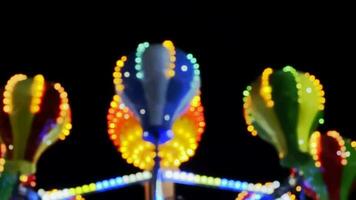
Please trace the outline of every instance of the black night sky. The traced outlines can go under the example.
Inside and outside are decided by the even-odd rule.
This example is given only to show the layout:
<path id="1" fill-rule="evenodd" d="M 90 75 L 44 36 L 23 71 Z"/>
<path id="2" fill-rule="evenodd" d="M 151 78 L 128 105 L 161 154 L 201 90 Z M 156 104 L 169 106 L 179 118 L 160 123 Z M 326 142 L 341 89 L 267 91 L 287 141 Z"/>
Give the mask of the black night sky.
<path id="1" fill-rule="evenodd" d="M 325 7 L 317 6 L 286 6 L 282 9 L 273 9 L 248 7 L 249 11 L 242 7 L 233 4 L 213 9 L 200 9 L 202 5 L 188 6 L 176 6 L 172 11 L 159 7 L 153 10 L 133 9 L 129 12 L 122 6 L 105 10 L 92 5 L 88 8 L 79 7 L 54 6 L 34 12 L 24 8 L 18 8 L 1 18 L 0 41 L 0 84 L 5 85 L 8 78 L 17 73 L 25 73 L 31 76 L 41 72 L 47 80 L 60 82 L 68 92 L 73 114 L 73 129 L 66 141 L 58 143 L 47 150 L 38 163 L 38 187 L 47 189 L 79 185 L 139 171 L 123 160 L 109 140 L 106 130 L 106 114 L 111 99 L 114 94 L 112 75 L 115 62 L 121 55 L 126 55 L 135 50 L 138 43 L 145 41 L 153 43 L 169 39 L 173 41 L 177 47 L 192 53 L 196 56 L 201 67 L 202 77 L 202 99 L 205 109 L 207 128 L 196 154 L 189 162 L 183 164 L 182 169 L 206 175 L 232 178 L 254 182 L 263 182 L 273 180 L 282 180 L 288 176 L 288 170 L 280 167 L 278 157 L 273 147 L 260 139 L 251 137 L 247 132 L 242 113 L 242 92 L 246 86 L 256 79 L 267 66 L 279 69 L 289 64 L 302 71 L 308 71 L 317 76 L 325 87 L 326 99 L 325 124 L 318 129 L 323 132 L 333 129 L 340 131 L 342 135 L 356 140 L 353 113 L 356 112 L 354 96 L 355 76 L 353 72 L 355 53 L 355 16 L 344 8 L 329 5 Z M 238 194 L 210 189 L 178 185 L 176 194 L 184 199 L 234 199 Z M 116 191 L 87 195 L 88 200 L 129 199 L 143 199 L 143 190 L 140 185 Z"/>

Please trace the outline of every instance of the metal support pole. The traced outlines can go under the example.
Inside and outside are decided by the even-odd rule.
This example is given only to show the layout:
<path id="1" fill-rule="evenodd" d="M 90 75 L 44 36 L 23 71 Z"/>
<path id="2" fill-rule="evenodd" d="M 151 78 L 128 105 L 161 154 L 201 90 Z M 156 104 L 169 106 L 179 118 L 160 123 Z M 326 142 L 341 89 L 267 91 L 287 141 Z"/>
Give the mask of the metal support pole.
<path id="1" fill-rule="evenodd" d="M 163 200 L 162 185 L 161 186 L 162 179 L 160 173 L 160 159 L 158 155 L 158 139 L 155 143 L 155 149 L 156 155 L 154 161 L 154 166 L 152 172 L 152 178 L 150 182 L 150 200 Z"/>

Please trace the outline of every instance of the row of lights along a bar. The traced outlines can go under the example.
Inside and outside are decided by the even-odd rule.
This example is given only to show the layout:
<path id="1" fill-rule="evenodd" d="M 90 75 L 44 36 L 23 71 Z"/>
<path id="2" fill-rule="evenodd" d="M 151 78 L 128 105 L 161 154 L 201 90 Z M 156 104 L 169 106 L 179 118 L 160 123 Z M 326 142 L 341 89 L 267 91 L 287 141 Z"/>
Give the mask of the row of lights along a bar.
<path id="1" fill-rule="evenodd" d="M 262 194 L 270 194 L 281 185 L 278 181 L 271 182 L 264 184 L 258 183 L 256 184 L 222 178 L 199 175 L 182 171 L 175 171 L 167 170 L 162 172 L 162 177 L 163 181 L 168 181 L 177 183 L 182 184 L 202 186 L 212 187 L 218 189 L 228 190 L 237 192 L 244 191 Z M 133 174 L 109 179 L 97 182 L 75 187 L 59 190 L 55 189 L 50 191 L 39 190 L 39 194 L 43 200 L 50 200 L 65 199 L 73 196 L 104 191 L 111 190 L 127 186 L 128 185 L 145 181 L 149 180 L 152 176 L 150 172 L 146 171 Z"/>

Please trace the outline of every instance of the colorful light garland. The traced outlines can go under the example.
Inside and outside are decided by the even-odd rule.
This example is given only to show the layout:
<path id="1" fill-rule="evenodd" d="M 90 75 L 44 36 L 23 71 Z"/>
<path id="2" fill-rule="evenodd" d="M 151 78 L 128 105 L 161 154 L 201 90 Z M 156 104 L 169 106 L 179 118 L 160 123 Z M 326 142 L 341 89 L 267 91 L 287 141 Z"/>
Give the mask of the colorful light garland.
<path id="1" fill-rule="evenodd" d="M 27 78 L 27 76 L 22 74 L 17 74 L 13 76 L 8 80 L 8 81 L 5 87 L 5 90 L 3 95 L 4 97 L 3 101 L 4 105 L 3 109 L 5 113 L 11 114 L 10 113 L 12 112 L 13 108 L 12 102 L 13 100 L 13 91 L 15 86 L 19 81 L 26 80 Z"/>
<path id="2" fill-rule="evenodd" d="M 6 160 L 5 159 L 6 150 L 6 146 L 5 144 L 1 144 L 0 142 L 0 177 L 2 172 L 3 172 Z"/>
<path id="3" fill-rule="evenodd" d="M 174 72 L 176 58 L 175 55 L 176 53 L 174 45 L 172 41 L 168 40 L 167 40 L 162 43 L 162 44 L 169 52 L 169 64 L 166 76 L 170 78 L 174 77 L 175 73 L 175 70 Z"/>
<path id="4" fill-rule="evenodd" d="M 124 85 L 122 83 L 122 75 L 123 75 L 121 71 L 124 66 L 125 62 L 127 61 L 127 57 L 126 56 L 122 56 L 116 63 L 116 65 L 114 69 L 113 78 L 114 78 L 113 80 L 115 87 L 116 90 L 120 92 L 123 91 L 124 87 Z M 129 76 L 129 74 L 124 74 L 124 76 Z M 128 73 L 130 72 L 126 72 L 124 73 Z"/>
<path id="5" fill-rule="evenodd" d="M 249 192 L 260 194 L 272 194 L 276 188 L 277 188 L 281 185 L 278 181 L 270 182 L 264 184 L 258 183 L 255 184 L 241 181 L 228 179 L 224 178 L 214 177 L 204 175 L 200 175 L 186 172 L 182 171 L 177 171 L 167 170 L 162 173 L 164 180 L 169 181 L 176 183 L 190 185 L 195 185 L 215 188 L 218 189 L 233 191 L 238 192 L 244 191 Z"/>
<path id="6" fill-rule="evenodd" d="M 32 98 L 31 104 L 30 107 L 30 111 L 34 114 L 38 112 L 39 112 L 43 94 L 44 93 L 45 85 L 45 80 L 43 76 L 44 75 L 36 75 L 33 79 L 33 83 L 31 88 Z"/>
<path id="7" fill-rule="evenodd" d="M 54 88 L 59 92 L 60 96 L 60 106 L 59 104 L 60 111 L 56 121 L 60 124 L 63 124 L 62 128 L 62 132 L 60 133 L 59 138 L 61 140 L 65 140 L 65 139 L 68 135 L 69 137 L 70 131 L 72 128 L 71 119 L 72 118 L 67 116 L 71 116 L 71 113 L 69 104 L 68 95 L 67 93 L 62 86 L 58 83 L 55 83 L 57 84 L 54 84 Z"/>
<path id="8" fill-rule="evenodd" d="M 217 189 L 227 190 L 235 192 L 239 192 L 243 191 L 251 194 L 251 199 L 258 199 L 264 195 L 272 194 L 274 190 L 278 188 L 280 185 L 279 181 L 270 182 L 263 184 L 259 183 L 255 184 L 241 181 L 195 174 L 182 171 L 162 170 L 161 172 L 163 181 L 167 181 L 180 184 L 201 186 L 206 187 L 211 187 Z M 134 174 L 122 176 L 91 183 L 85 185 L 62 189 L 61 190 L 55 189 L 48 191 L 41 189 L 38 192 L 43 200 L 59 200 L 77 196 L 78 195 L 83 195 L 91 193 L 107 191 L 120 188 L 150 180 L 152 176 L 151 172 L 145 171 Z"/>
<path id="9" fill-rule="evenodd" d="M 139 79 L 143 79 L 144 75 L 143 71 L 142 70 L 142 58 L 143 54 L 145 51 L 150 45 L 148 42 L 142 42 L 144 43 L 140 43 L 137 48 L 136 53 L 135 63 L 136 63 L 135 67 L 137 74 L 136 72 L 136 77 Z"/>
<path id="10" fill-rule="evenodd" d="M 129 175 L 121 176 L 96 182 L 94 182 L 80 186 L 62 189 L 61 190 L 55 189 L 48 191 L 41 189 L 38 192 L 42 200 L 57 200 L 64 199 L 76 196 L 81 195 L 98 192 L 101 192 L 115 189 L 125 187 L 132 184 L 138 183 L 149 180 L 151 177 L 151 172 L 140 172 L 138 173 Z"/>
<path id="11" fill-rule="evenodd" d="M 267 106 L 268 107 L 273 107 L 274 103 L 273 99 L 272 98 L 272 88 L 269 83 L 269 78 L 270 76 L 273 72 L 272 68 L 266 68 L 263 72 L 261 78 L 261 83 L 260 94 L 263 98 L 264 99 Z"/>

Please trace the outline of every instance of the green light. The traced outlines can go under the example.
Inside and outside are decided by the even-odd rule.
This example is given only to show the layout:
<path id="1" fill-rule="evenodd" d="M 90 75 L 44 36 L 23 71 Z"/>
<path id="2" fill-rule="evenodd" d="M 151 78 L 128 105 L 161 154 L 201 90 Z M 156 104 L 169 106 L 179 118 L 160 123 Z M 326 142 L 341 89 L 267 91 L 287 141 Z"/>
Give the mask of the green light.
<path id="1" fill-rule="evenodd" d="M 145 48 L 148 48 L 149 47 L 149 43 L 148 42 L 144 42 L 143 44 Z"/>
<path id="2" fill-rule="evenodd" d="M 290 72 L 294 73 L 297 71 L 291 66 L 285 66 L 283 69 L 284 72 Z"/>
<path id="3" fill-rule="evenodd" d="M 135 69 L 139 71 L 139 70 L 143 69 L 142 68 L 140 64 L 136 64 L 138 65 L 135 65 Z"/>
<path id="4" fill-rule="evenodd" d="M 143 77 L 143 73 L 142 72 L 138 72 L 136 75 L 136 76 L 138 79 L 142 79 Z"/>
<path id="5" fill-rule="evenodd" d="M 189 60 L 193 58 L 193 55 L 189 53 L 188 55 L 187 53 L 187 57 Z"/>
<path id="6" fill-rule="evenodd" d="M 199 67 L 199 63 L 198 65 L 197 63 L 193 65 L 194 69 L 198 69 Z"/>
<path id="7" fill-rule="evenodd" d="M 250 93 L 248 92 L 250 91 L 245 90 L 244 92 L 243 90 L 243 94 L 246 98 L 247 95 L 248 97 Z"/>
<path id="8" fill-rule="evenodd" d="M 322 118 L 319 119 L 319 124 L 324 124 L 325 120 Z"/>
<path id="9" fill-rule="evenodd" d="M 196 58 L 192 58 L 191 61 L 194 65 L 197 61 L 197 59 Z"/>
<path id="10" fill-rule="evenodd" d="M 135 58 L 135 60 L 136 63 L 141 63 L 142 61 L 143 60 L 139 57 Z"/>
<path id="11" fill-rule="evenodd" d="M 252 85 L 251 87 L 250 85 L 245 88 L 249 91 L 253 90 L 252 89 Z"/>
<path id="12" fill-rule="evenodd" d="M 200 75 L 200 71 L 198 70 L 194 70 L 194 74 L 196 75 Z"/>

